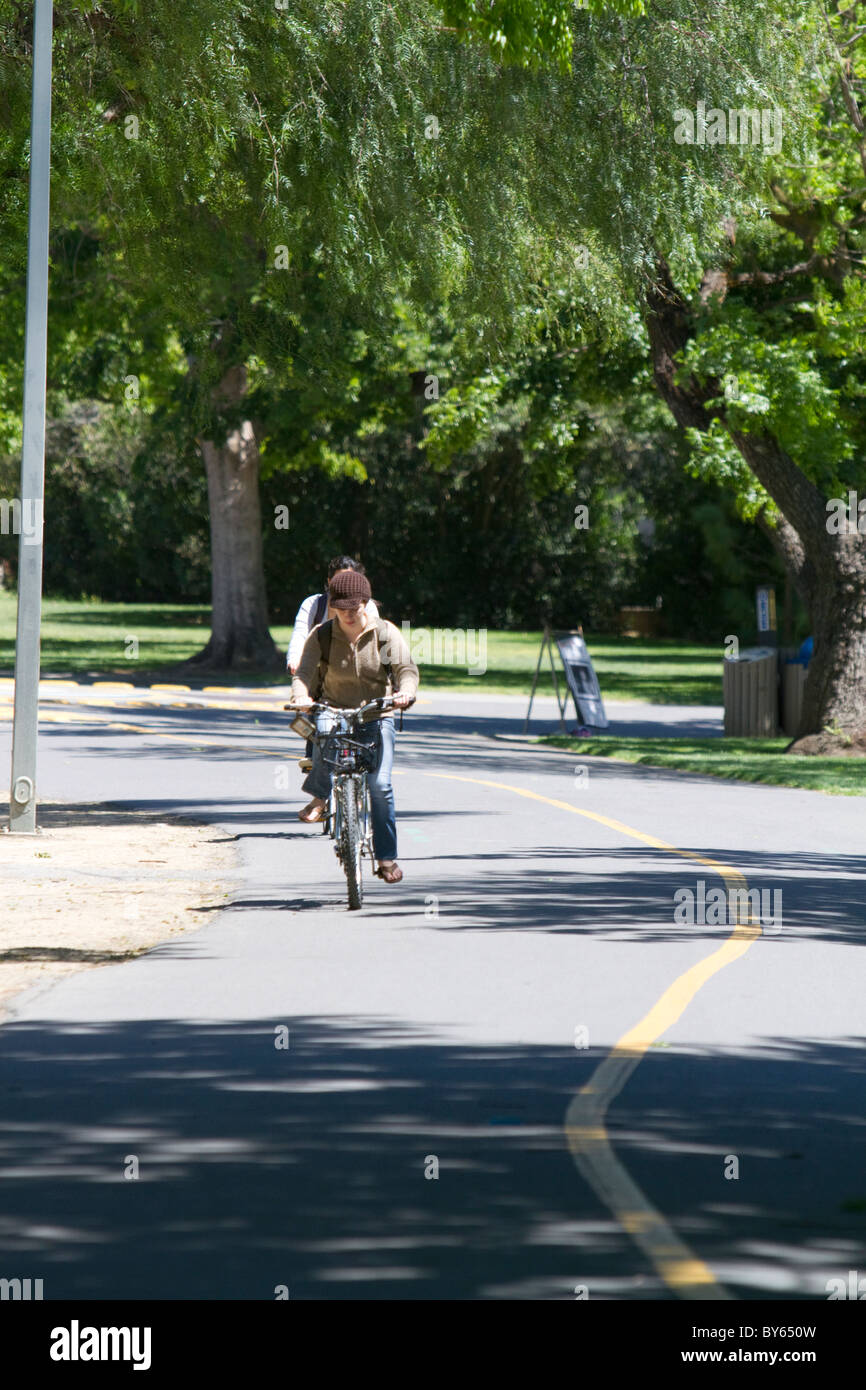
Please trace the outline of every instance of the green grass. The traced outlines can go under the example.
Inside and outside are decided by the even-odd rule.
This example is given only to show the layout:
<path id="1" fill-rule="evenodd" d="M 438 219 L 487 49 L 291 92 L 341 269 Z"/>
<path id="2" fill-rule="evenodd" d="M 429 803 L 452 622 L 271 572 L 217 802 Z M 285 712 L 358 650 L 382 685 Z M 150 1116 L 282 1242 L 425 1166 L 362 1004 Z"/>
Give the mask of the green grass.
<path id="1" fill-rule="evenodd" d="M 189 605 L 86 602 L 46 599 L 43 604 L 41 635 L 41 668 L 43 678 L 94 676 L 141 683 L 171 675 L 187 683 L 246 685 L 268 685 L 285 683 L 285 675 L 210 671 L 192 681 L 173 669 L 202 649 L 210 633 L 210 607 Z M 16 605 L 15 596 L 0 592 L 0 674 L 13 675 Z M 272 636 L 285 650 L 292 627 L 273 627 Z M 138 639 L 138 656 L 134 660 L 126 656 L 130 636 Z"/>
<path id="2" fill-rule="evenodd" d="M 285 683 L 286 675 L 209 671 L 194 679 L 173 669 L 203 648 L 209 634 L 210 610 L 208 606 L 87 602 L 46 599 L 42 609 L 42 673 L 44 677 L 102 677 L 142 684 L 161 679 L 193 684 L 274 685 Z M 585 755 L 608 756 L 642 764 L 742 780 L 850 795 L 864 795 L 866 779 L 861 758 L 785 756 L 786 739 L 683 739 L 605 737 L 580 740 L 557 735 L 540 741 Z M 586 636 L 604 697 L 611 699 L 677 704 L 722 704 L 720 648 L 661 640 Z M 465 665 L 422 664 L 422 686 L 442 691 L 528 695 L 537 662 L 541 633 L 487 632 L 486 673 L 469 676 Z M 15 596 L 0 591 L 0 674 L 13 675 L 16 608 Z M 271 627 L 276 644 L 285 650 L 291 634 L 290 625 Z M 549 662 L 539 681 L 539 694 L 553 693 Z M 138 638 L 138 660 L 125 657 L 129 637 Z"/>
<path id="3" fill-rule="evenodd" d="M 608 737 L 578 739 L 555 734 L 535 741 L 569 750 L 581 755 L 604 756 L 644 765 L 674 769 L 731 779 L 814 790 L 840 795 L 866 795 L 866 771 L 861 758 L 786 755 L 783 751 L 790 741 L 786 738 L 721 738 L 715 739 Z"/>
<path id="4" fill-rule="evenodd" d="M 584 634 L 604 698 L 619 701 L 643 701 L 652 703 L 722 705 L 722 647 L 666 640 L 632 639 Z M 483 676 L 469 676 L 465 666 L 421 666 L 423 682 L 427 688 L 495 694 L 528 694 L 537 664 L 542 632 L 516 633 L 490 631 L 487 635 L 486 672 Z M 546 654 L 537 689 L 539 694 L 552 696 L 554 688 L 549 659 Z M 560 690 L 564 692 L 564 672 L 558 667 Z"/>
<path id="5" fill-rule="evenodd" d="M 138 682 L 164 676 L 201 649 L 209 636 L 210 609 L 184 603 L 108 603 L 45 599 L 42 620 L 42 676 L 98 676 Z M 589 647 L 605 698 L 689 705 L 721 705 L 721 651 L 715 646 L 611 637 L 595 639 L 588 633 Z M 538 661 L 541 632 L 487 632 L 487 653 L 481 647 L 482 664 L 488 664 L 483 676 L 471 676 L 465 664 L 420 664 L 424 688 L 492 695 L 528 695 Z M 13 674 L 15 637 L 15 597 L 0 593 L 0 674 Z M 285 680 L 279 673 L 262 674 L 208 671 L 205 684 L 276 685 Z M 284 652 L 292 633 L 292 627 L 273 626 L 271 635 Z M 538 695 L 554 694 L 548 661 L 538 681 Z M 138 638 L 138 660 L 125 657 L 129 637 Z M 449 655 L 447 640 L 440 655 Z"/>
<path id="6" fill-rule="evenodd" d="M 203 648 L 209 634 L 210 610 L 208 606 L 87 602 L 46 599 L 42 608 L 42 672 L 45 677 L 95 676 L 139 683 L 178 674 L 171 670 Z M 609 699 L 684 704 L 721 704 L 722 647 L 669 641 L 586 636 L 604 697 Z M 470 675 L 465 664 L 421 664 L 422 685 L 429 690 L 528 696 L 536 666 L 542 633 L 488 632 L 481 653 L 486 669 L 483 675 Z M 13 674 L 16 602 L 12 594 L 0 593 L 0 674 Z M 201 678 L 206 684 L 273 685 L 285 682 L 282 673 L 208 672 Z M 538 694 L 553 694 L 553 683 L 548 659 L 539 679 Z M 270 630 L 279 647 L 286 650 L 292 627 L 276 625 Z M 138 638 L 138 658 L 129 660 L 126 655 L 128 637 Z M 448 640 L 440 644 L 440 655 L 449 655 Z M 564 689 L 564 676 L 559 669 L 560 685 Z"/>

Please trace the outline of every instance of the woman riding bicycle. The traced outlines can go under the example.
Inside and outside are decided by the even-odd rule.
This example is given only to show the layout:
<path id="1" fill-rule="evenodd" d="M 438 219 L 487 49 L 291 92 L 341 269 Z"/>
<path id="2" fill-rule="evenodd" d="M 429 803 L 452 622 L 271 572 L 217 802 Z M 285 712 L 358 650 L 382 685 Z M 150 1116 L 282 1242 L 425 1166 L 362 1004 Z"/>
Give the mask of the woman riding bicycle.
<path id="1" fill-rule="evenodd" d="M 366 608 L 372 596 L 369 580 L 357 571 L 343 570 L 329 581 L 329 604 L 337 620 L 314 629 L 307 638 L 292 684 L 292 706 L 303 709 L 318 700 L 338 708 L 353 708 L 393 692 L 394 706 L 403 709 L 415 700 L 420 675 L 401 632 L 392 623 L 373 619 Z M 396 817 L 391 777 L 395 739 L 394 720 L 388 715 L 365 727 L 361 736 L 377 745 L 376 767 L 369 779 L 373 843 L 378 875 L 390 884 L 401 881 L 403 874 L 397 863 Z M 302 785 L 314 798 L 298 815 L 306 823 L 322 820 L 330 791 L 331 775 L 323 761 L 321 748 L 314 746 L 312 769 Z M 316 720 L 321 733 L 329 728 L 328 711 L 320 711 Z M 327 627 L 331 633 L 327 661 L 319 637 Z"/>

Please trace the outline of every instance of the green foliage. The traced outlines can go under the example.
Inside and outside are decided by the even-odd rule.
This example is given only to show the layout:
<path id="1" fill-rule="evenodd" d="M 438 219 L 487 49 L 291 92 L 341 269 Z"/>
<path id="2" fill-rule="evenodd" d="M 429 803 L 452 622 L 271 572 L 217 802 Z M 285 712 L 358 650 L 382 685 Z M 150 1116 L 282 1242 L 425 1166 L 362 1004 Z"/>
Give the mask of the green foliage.
<path id="1" fill-rule="evenodd" d="M 792 85 L 806 60 L 804 23 L 772 0 L 719 4 L 709 20 L 697 0 L 660 0 L 644 18 L 627 2 L 572 12 L 574 59 L 570 72 L 503 66 L 455 38 L 431 4 L 369 0 L 299 0 L 288 8 L 236 6 L 225 0 L 74 5 L 58 0 L 55 68 L 55 253 L 70 266 L 78 322 L 106 337 L 106 318 L 120 298 L 156 377 L 160 328 L 174 332 L 190 359 L 197 388 L 186 401 L 196 429 L 217 428 L 208 394 L 227 364 L 257 356 L 277 378 L 302 353 L 309 371 L 324 370 L 357 325 L 372 333 L 400 288 L 423 303 L 452 298 L 471 338 L 490 347 L 533 338 L 567 296 L 588 309 L 598 297 L 596 279 L 640 281 L 654 242 L 694 263 L 701 230 L 713 238 L 723 204 L 755 196 L 763 175 L 761 150 L 676 145 L 673 110 L 697 100 L 785 102 L 795 153 L 799 107 Z M 13 77 L 4 94 L 3 167 L 20 170 L 0 230 L 21 273 L 27 109 L 27 38 L 18 6 L 0 0 L 0 49 Z M 450 16 L 474 34 L 502 32 L 520 60 L 565 42 L 569 5 L 512 2 L 494 6 L 455 4 Z M 88 240 L 88 255 L 75 261 L 68 230 Z M 583 246 L 591 248 L 591 267 L 575 263 Z M 595 314 L 606 318 L 614 298 L 609 292 Z"/>
<path id="2" fill-rule="evenodd" d="M 866 485 L 866 350 L 865 225 L 862 210 L 866 196 L 862 135 L 848 108 L 858 100 L 863 109 L 866 57 L 861 34 L 854 29 L 853 12 L 839 12 L 821 29 L 815 64 L 804 70 L 802 92 L 812 111 L 808 160 L 788 149 L 768 167 L 765 206 L 739 208 L 734 239 L 706 257 L 707 267 L 724 268 L 726 294 L 695 305 L 696 334 L 684 356 L 685 369 L 703 383 L 718 388 L 709 405 L 716 417 L 708 431 L 689 431 L 692 471 L 723 482 L 734 490 L 742 516 L 775 511 L 731 440 L 730 431 L 773 435 L 810 481 L 829 498 Z"/>
<path id="3" fill-rule="evenodd" d="M 46 446 L 44 584 L 47 593 L 69 597 L 107 597 L 130 600 L 179 599 L 206 601 L 210 594 L 206 489 L 203 474 L 177 453 L 174 440 L 161 423 L 122 407 L 111 408 L 95 401 L 57 402 L 55 415 L 48 423 Z M 18 496 L 17 459 L 0 454 L 0 496 Z M 0 556 L 17 568 L 18 538 L 13 534 L 0 536 Z"/>
<path id="4" fill-rule="evenodd" d="M 439 319 L 435 341 L 416 331 L 398 333 L 393 357 L 372 355 L 359 366 L 363 387 L 354 401 L 322 401 L 318 427 L 338 449 L 361 458 L 368 482 L 325 481 L 315 469 L 270 472 L 264 486 L 265 516 L 286 505 L 292 518 L 290 532 L 266 529 L 265 551 L 271 607 L 288 622 L 301 598 L 315 586 L 329 554 L 347 550 L 363 557 L 388 613 L 417 623 L 470 626 L 584 622 L 596 629 L 617 630 L 621 603 L 662 603 L 669 632 L 721 639 L 729 631 L 752 632 L 753 584 L 781 574 L 765 537 L 738 521 L 732 504 L 711 484 L 683 477 L 684 452 L 650 386 L 642 363 L 645 346 L 636 331 L 630 349 L 605 354 L 583 348 L 562 350 L 555 336 L 477 376 L 467 369 L 438 399 L 426 400 L 421 389 L 442 362 L 459 368 L 446 322 Z M 656 519 L 656 533 L 650 546 L 640 539 L 637 523 L 644 515 Z M 577 526 L 577 506 L 588 508 L 588 529 Z"/>
<path id="5" fill-rule="evenodd" d="M 717 394 L 709 403 L 724 412 L 724 427 L 718 420 L 708 432 L 688 431 L 694 447 L 691 466 L 736 487 L 744 515 L 755 515 L 768 500 L 730 439 L 728 428 L 742 433 L 772 433 L 801 468 L 827 495 L 834 495 L 862 472 L 862 408 L 864 361 L 854 362 L 856 339 L 848 335 L 844 348 L 839 341 L 840 325 L 826 312 L 828 305 L 801 301 L 796 306 L 797 315 L 818 317 L 823 308 L 824 320 L 817 331 L 800 330 L 771 310 L 762 314 L 743 304 L 727 307 L 725 321 L 715 323 L 697 335 L 684 355 L 684 363 L 701 382 L 732 380 L 736 386 L 734 395 Z M 843 381 L 831 370 L 821 343 L 836 338 L 834 345 L 849 368 Z M 817 300 L 825 298 L 819 287 Z M 768 336 L 776 331 L 777 341 Z"/>
<path id="6" fill-rule="evenodd" d="M 661 593 L 634 529 L 650 494 L 649 474 L 681 466 L 667 426 L 648 407 L 635 298 L 661 249 L 684 282 L 696 285 L 709 254 L 722 254 L 721 217 L 743 218 L 767 246 L 774 234 L 756 212 L 767 203 L 767 154 L 759 147 L 679 145 L 673 135 L 678 107 L 784 105 L 787 161 L 803 163 L 818 141 L 811 105 L 816 11 L 769 1 L 654 0 L 642 16 L 639 4 L 453 3 L 444 8 L 401 0 L 294 0 L 286 10 L 216 0 L 56 2 L 50 366 L 52 413 L 62 418 L 67 397 L 121 409 L 128 376 L 143 390 L 138 460 L 153 461 L 153 492 L 136 490 L 138 462 L 119 463 L 115 498 L 97 441 L 91 440 L 93 472 L 75 483 L 100 499 L 76 524 L 89 537 L 102 588 L 120 571 L 139 584 L 148 533 L 134 550 L 135 517 L 164 486 L 168 537 L 202 482 L 191 469 L 197 437 L 226 430 L 243 410 L 258 422 L 267 505 L 291 504 L 291 536 L 266 530 L 271 594 L 293 585 L 300 597 L 331 551 L 360 548 L 395 606 L 426 621 L 536 621 L 540 612 L 609 623 L 620 602 Z M 29 65 L 28 18 L 12 0 L 0 0 L 0 167 L 8 172 L 0 218 L 0 277 L 7 309 L 0 333 L 0 427 L 20 401 Z M 857 404 L 860 379 L 832 313 L 816 323 L 814 352 L 836 372 L 805 423 L 796 413 L 812 379 L 780 337 L 753 365 L 755 403 L 810 439 L 836 400 Z M 251 389 L 240 407 L 218 407 L 210 393 L 228 366 L 247 364 Z M 444 391 L 428 410 L 407 392 L 409 372 L 439 374 Z M 199 594 L 202 576 L 189 556 L 185 577 L 160 563 L 152 568 Z M 77 497 L 59 462 L 52 485 L 73 518 Z M 174 452 L 150 452 L 157 425 L 174 436 Z M 672 499 L 666 502 L 672 530 L 695 537 Z M 683 540 L 669 548 L 674 575 L 685 576 Z M 590 506 L 590 530 L 575 531 L 574 503 Z M 710 339 L 707 371 L 729 349 Z"/>
<path id="7" fill-rule="evenodd" d="M 442 0 L 441 7 L 446 20 L 455 26 L 463 38 L 487 44 L 496 56 L 507 62 L 526 68 L 555 61 L 563 69 L 570 68 L 573 52 L 572 19 L 575 6 L 568 0 Z M 581 8 L 596 14 L 642 15 L 645 11 L 643 0 L 582 0 Z"/>

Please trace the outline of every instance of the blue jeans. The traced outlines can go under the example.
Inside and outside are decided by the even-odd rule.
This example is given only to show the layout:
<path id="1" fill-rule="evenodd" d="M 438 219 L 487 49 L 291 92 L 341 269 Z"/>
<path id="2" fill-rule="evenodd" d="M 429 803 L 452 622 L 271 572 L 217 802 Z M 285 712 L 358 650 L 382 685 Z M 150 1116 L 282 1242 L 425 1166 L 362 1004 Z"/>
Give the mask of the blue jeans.
<path id="1" fill-rule="evenodd" d="M 357 741 L 377 747 L 375 770 L 367 775 L 370 794 L 374 853 L 377 861 L 391 861 L 397 859 L 396 813 L 391 779 L 396 735 L 393 719 L 387 718 L 365 725 L 353 736 Z M 323 761 L 321 748 L 314 743 L 312 757 L 313 767 L 302 784 L 302 789 L 312 796 L 327 800 L 330 795 L 332 774 Z M 335 723 L 331 711 L 323 710 L 316 717 L 317 732 L 321 734 L 329 732 Z"/>

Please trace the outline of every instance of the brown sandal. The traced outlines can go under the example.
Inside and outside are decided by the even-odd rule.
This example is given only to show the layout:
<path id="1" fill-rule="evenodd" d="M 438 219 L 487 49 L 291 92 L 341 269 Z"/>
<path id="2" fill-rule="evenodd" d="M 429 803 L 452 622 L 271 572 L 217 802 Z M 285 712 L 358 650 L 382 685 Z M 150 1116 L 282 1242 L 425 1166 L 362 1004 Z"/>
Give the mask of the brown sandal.
<path id="1" fill-rule="evenodd" d="M 304 808 L 298 812 L 298 819 L 305 823 L 315 823 L 324 819 L 325 809 L 325 803 L 318 799 L 314 799 Z"/>
<path id="2" fill-rule="evenodd" d="M 403 873 L 396 861 L 388 861 L 380 864 L 375 871 L 376 875 L 389 883 L 395 883 L 400 882 L 403 878 Z"/>

